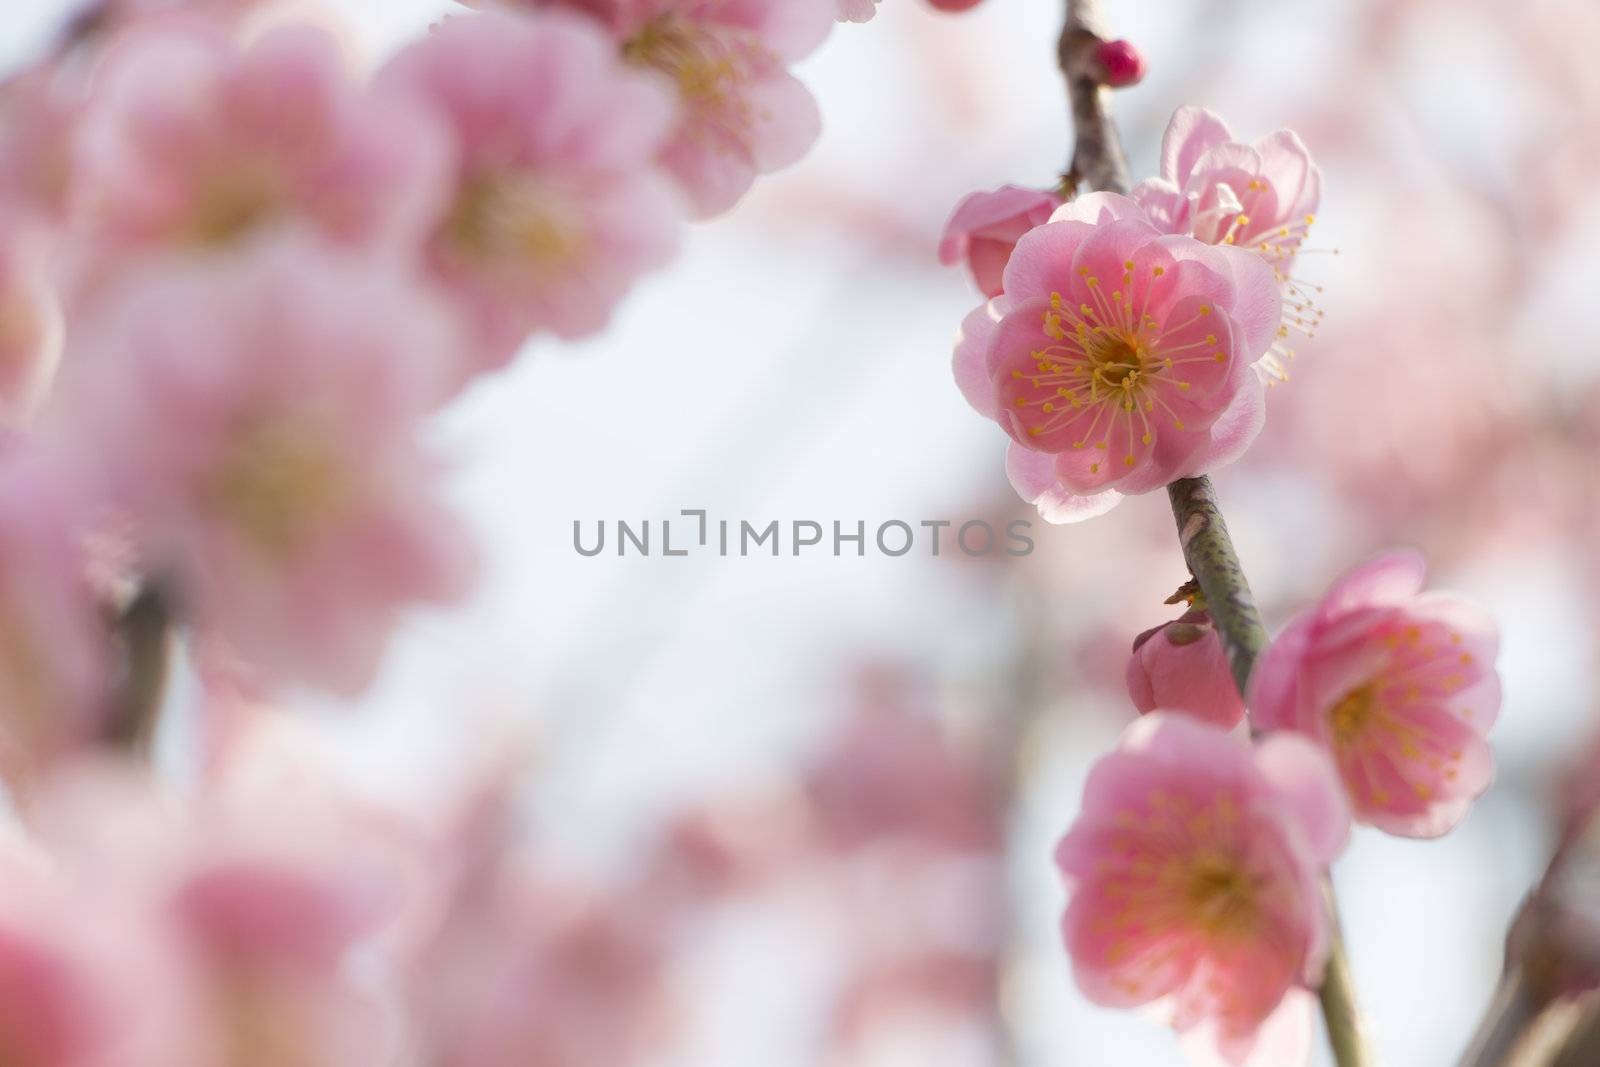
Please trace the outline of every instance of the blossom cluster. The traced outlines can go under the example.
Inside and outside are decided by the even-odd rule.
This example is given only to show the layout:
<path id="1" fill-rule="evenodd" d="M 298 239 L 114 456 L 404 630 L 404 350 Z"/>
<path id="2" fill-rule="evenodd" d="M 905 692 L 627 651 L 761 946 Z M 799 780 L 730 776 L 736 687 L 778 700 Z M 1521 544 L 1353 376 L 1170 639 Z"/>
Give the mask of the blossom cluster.
<path id="1" fill-rule="evenodd" d="M 909 1011 L 989 1029 L 994 1050 L 1002 883 L 1000 799 L 982 753 L 957 745 L 898 671 L 868 670 L 856 701 L 806 764 L 765 786 L 674 808 L 613 874 L 563 864 L 516 831 L 519 784 L 514 768 L 497 761 L 428 795 L 426 807 L 357 790 L 330 774 L 309 738 L 287 720 L 259 716 L 225 747 L 193 797 L 183 797 L 128 768 L 87 760 L 53 770 L 30 797 L 27 828 L 0 839 L 7 888 L 0 914 L 0 1047 L 9 1062 L 36 1067 L 614 1067 L 653 1062 L 685 1042 L 690 1009 L 672 978 L 723 920 L 810 883 L 826 892 L 843 972 L 816 1006 L 816 1028 L 828 1062 L 865 1063 L 873 1037 Z"/>
<path id="2" fill-rule="evenodd" d="M 206 683 L 265 695 L 303 686 L 354 696 L 374 677 L 393 631 L 411 607 L 459 599 L 475 574 L 473 547 L 441 496 L 446 463 L 425 441 L 428 420 L 472 382 L 532 344 L 596 333 L 639 279 L 673 257 L 685 222 L 730 209 L 759 175 L 796 161 L 818 135 L 816 105 L 787 68 L 818 45 L 834 21 L 830 0 L 750 0 L 744 3 L 508 4 L 452 14 L 368 76 L 355 71 L 332 33 L 306 24 L 256 23 L 231 2 L 105 4 L 59 52 L 9 77 L 0 94 L 0 421 L 0 626 L 7 638 L 0 660 L 0 771 L 15 788 L 55 758 L 114 729 L 128 649 L 115 621 L 137 595 L 157 595 L 180 626 Z"/>
<path id="3" fill-rule="evenodd" d="M 1128 694 L 1142 716 L 1090 773 L 1081 811 L 1055 857 L 1070 892 L 1063 931 L 1079 985 L 1089 999 L 1108 1006 L 1154 1005 L 1201 1049 L 1235 1064 L 1306 1062 L 1310 991 L 1321 983 L 1331 932 L 1322 882 L 1356 821 L 1405 837 L 1436 837 L 1457 825 L 1494 776 L 1486 735 L 1500 707 L 1495 623 L 1470 601 L 1449 593 L 1425 593 L 1422 557 L 1399 550 L 1379 556 L 1346 575 L 1255 658 L 1227 634 L 1194 582 L 1168 602 L 1188 602 L 1184 615 L 1138 635 L 1125 671 Z M 1320 313 L 1293 272 L 1320 196 L 1320 173 L 1297 135 L 1282 130 L 1246 146 L 1210 111 L 1184 107 L 1174 115 L 1162 145 L 1161 176 L 1136 185 L 1129 196 L 1009 187 L 968 196 L 954 211 L 939 251 L 945 263 L 965 262 L 987 301 L 965 318 L 955 352 L 955 379 L 970 404 L 1010 435 L 1007 472 L 1015 488 L 1051 522 L 1075 521 L 1103 513 L 1120 499 L 1213 471 L 1244 453 L 1263 426 L 1265 385 L 1286 379 L 1289 335 L 1314 328 Z"/>
<path id="4" fill-rule="evenodd" d="M 1291 272 L 1320 196 L 1320 175 L 1299 137 L 1283 130 L 1248 146 L 1234 141 L 1222 120 L 1200 108 L 1184 108 L 1175 114 L 1163 142 L 1161 178 L 1140 183 L 1130 197 L 1094 192 L 1063 202 L 1060 194 L 1010 186 L 970 196 L 956 207 L 939 250 L 946 263 L 965 261 L 988 300 L 965 318 L 955 353 L 955 377 L 969 403 L 1011 435 L 1006 470 L 1015 489 L 1051 522 L 1071 522 L 1104 513 L 1125 495 L 1144 493 L 1228 465 L 1249 447 L 1265 423 L 1263 383 L 1282 377 L 1290 332 L 1312 328 L 1319 314 Z"/>

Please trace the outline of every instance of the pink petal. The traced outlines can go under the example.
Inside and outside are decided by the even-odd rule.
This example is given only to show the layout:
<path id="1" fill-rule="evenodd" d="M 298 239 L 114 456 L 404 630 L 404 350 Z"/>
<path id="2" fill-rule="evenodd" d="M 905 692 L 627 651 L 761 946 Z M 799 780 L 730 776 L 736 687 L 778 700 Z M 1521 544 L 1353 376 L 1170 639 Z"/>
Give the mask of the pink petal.
<path id="1" fill-rule="evenodd" d="M 1324 750 L 1306 738 L 1290 733 L 1279 733 L 1268 738 L 1256 746 L 1255 759 L 1257 768 L 1276 790 L 1283 802 L 1283 812 L 1299 831 L 1315 865 L 1328 866 L 1343 850 L 1349 839 L 1351 818 L 1342 783 L 1336 769 Z"/>
<path id="2" fill-rule="evenodd" d="M 1161 153 L 1161 176 L 1180 188 L 1186 184 L 1200 156 L 1209 148 L 1232 140 L 1231 132 L 1219 116 L 1203 107 L 1187 106 L 1179 109 L 1174 113 L 1164 134 Z"/>

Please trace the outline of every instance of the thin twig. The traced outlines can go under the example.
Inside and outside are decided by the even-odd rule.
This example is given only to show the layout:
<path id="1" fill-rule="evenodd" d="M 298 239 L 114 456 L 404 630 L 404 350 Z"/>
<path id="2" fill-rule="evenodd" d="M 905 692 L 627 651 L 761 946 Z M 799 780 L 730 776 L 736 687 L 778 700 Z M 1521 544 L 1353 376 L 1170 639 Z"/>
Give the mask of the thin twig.
<path id="1" fill-rule="evenodd" d="M 1168 488 L 1184 556 L 1201 590 L 1225 648 L 1238 688 L 1244 693 L 1257 656 L 1267 643 L 1267 635 L 1208 477 L 1177 480 Z M 1110 112 L 1108 91 L 1100 82 L 1094 53 L 1106 37 L 1097 0 L 1066 0 L 1066 19 L 1058 50 L 1077 136 L 1068 180 L 1091 190 L 1127 193 L 1131 185 L 1128 168 Z M 1337 1067 L 1366 1067 L 1369 1063 L 1331 885 L 1326 883 L 1331 939 L 1330 954 L 1318 994 Z"/>

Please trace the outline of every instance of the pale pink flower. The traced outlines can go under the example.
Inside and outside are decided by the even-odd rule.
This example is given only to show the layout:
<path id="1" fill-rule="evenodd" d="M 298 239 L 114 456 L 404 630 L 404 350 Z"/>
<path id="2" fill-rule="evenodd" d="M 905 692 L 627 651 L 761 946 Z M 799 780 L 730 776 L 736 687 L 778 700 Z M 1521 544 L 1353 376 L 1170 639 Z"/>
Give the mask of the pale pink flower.
<path id="1" fill-rule="evenodd" d="M 1106 1006 L 1129 1007 L 1160 1001 L 1181 1032 L 1204 1027 L 1232 1063 L 1246 1058 L 1260 1029 L 1295 987 L 1319 980 L 1328 941 L 1320 875 L 1348 839 L 1349 816 L 1333 769 L 1318 748 L 1295 736 L 1274 737 L 1256 746 L 1215 727 L 1184 716 L 1158 713 L 1140 719 L 1126 731 L 1116 751 L 1102 758 L 1088 776 L 1081 815 L 1056 852 L 1070 894 L 1063 929 L 1079 987 L 1090 1000 Z"/>
<path id="2" fill-rule="evenodd" d="M 1395 551 L 1376 558 L 1340 578 L 1316 606 L 1296 617 L 1259 659 L 1250 683 L 1251 720 L 1262 730 L 1296 730 L 1330 750 L 1358 819 L 1404 837 L 1435 837 L 1452 829 L 1493 779 L 1493 756 L 1484 736 L 1498 714 L 1502 694 L 1494 663 L 1499 638 L 1493 620 L 1472 602 L 1451 593 L 1422 593 L 1426 564 L 1415 552 Z"/>
<path id="3" fill-rule="evenodd" d="M 1259 433 L 1264 417 L 1262 387 L 1250 368 L 1272 342 L 1281 308 L 1277 285 L 1264 260 L 1234 248 L 1210 246 L 1187 237 L 1160 234 L 1130 199 L 1095 192 L 1061 207 L 1050 222 L 1021 237 L 1003 275 L 1004 293 L 967 316 L 955 351 L 955 376 L 969 402 L 1013 436 L 1006 468 L 1014 486 L 1050 522 L 1074 521 L 1105 512 L 1124 495 L 1153 491 L 1176 479 L 1207 473 L 1235 460 Z"/>
<path id="4" fill-rule="evenodd" d="M 1126 672 L 1127 690 L 1141 714 L 1162 708 L 1179 711 L 1229 730 L 1244 718 L 1245 709 L 1219 636 L 1206 612 L 1191 612 L 1176 620 L 1142 633 L 1136 638 Z"/>
<path id="5" fill-rule="evenodd" d="M 682 106 L 682 121 L 661 159 L 686 191 L 696 217 L 710 217 L 731 208 L 749 189 L 757 175 L 779 170 L 801 159 L 820 134 L 820 117 L 813 97 L 787 68 L 813 51 L 827 35 L 837 11 L 836 0 L 730 0 L 711 4 L 700 0 L 614 0 L 610 22 L 628 63 L 664 74 L 676 87 Z"/>
<path id="6" fill-rule="evenodd" d="M 82 543 L 88 529 L 85 494 L 70 473 L 51 466 L 22 450 L 27 446 L 8 442 L 0 459 L 0 771 L 14 788 L 27 785 L 40 769 L 70 750 L 91 743 L 104 724 L 110 690 L 111 655 L 109 633 L 89 580 L 87 556 Z"/>
<path id="7" fill-rule="evenodd" d="M 968 194 L 957 206 L 947 224 L 939 246 L 939 258 L 946 266 L 965 261 L 976 285 L 986 296 L 993 297 L 1002 293 L 1002 274 L 1018 239 L 1030 230 L 1046 222 L 1063 201 L 1057 193 L 1006 184 L 993 191 Z"/>
<path id="8" fill-rule="evenodd" d="M 57 225 L 65 218 L 72 167 L 72 141 L 83 104 L 80 80 L 69 77 L 57 64 L 43 63 L 25 69 L 7 78 L 0 88 L 0 209 L 6 217 L 33 224 Z"/>
<path id="9" fill-rule="evenodd" d="M 428 295 L 368 264 L 298 240 L 259 245 L 244 258 L 180 264 L 133 279 L 69 341 L 68 371 L 50 432 L 79 458 L 132 517 L 146 573 L 172 580 L 182 609 L 211 651 L 240 658 L 266 681 L 314 683 L 352 694 L 369 680 L 402 609 L 411 602 L 450 600 L 462 591 L 469 568 L 461 531 L 434 499 L 437 469 L 414 438 L 440 394 L 439 370 L 457 361 L 453 332 Z"/>
<path id="10" fill-rule="evenodd" d="M 430 105 L 457 135 L 459 157 L 450 206 L 427 246 L 429 272 L 464 306 L 479 338 L 478 366 L 498 366 L 533 330 L 546 329 L 566 338 L 588 334 L 603 326 L 615 304 L 641 274 L 666 262 L 675 251 L 682 208 L 670 184 L 650 163 L 671 131 L 673 102 L 654 78 L 627 70 L 614 55 L 615 44 L 586 20 L 553 12 L 533 17 L 492 13 L 450 19 L 425 40 L 402 52 L 379 76 L 380 91 Z"/>
<path id="11" fill-rule="evenodd" d="M 450 918 L 416 964 L 413 1005 L 427 1037 L 426 1061 L 439 1067 L 582 1067 L 641 1063 L 667 1032 L 664 948 L 660 925 L 648 911 L 518 875 L 503 879 L 485 896 Z"/>
<path id="12" fill-rule="evenodd" d="M 231 849 L 244 855 L 218 855 L 199 862 L 176 883 L 170 903 L 176 931 L 192 953 L 199 978 L 200 1004 L 219 1067 L 334 1067 L 363 1061 L 390 1062 L 400 1042 L 395 1019 L 380 999 L 362 990 L 349 975 L 350 954 L 369 940 L 389 916 L 382 897 L 326 856 L 320 866 L 291 855 L 252 854 L 249 844 Z"/>
<path id="13" fill-rule="evenodd" d="M 1294 262 L 1314 221 L 1320 198 L 1321 174 L 1297 133 L 1281 129 L 1248 145 L 1236 141 L 1221 117 L 1203 108 L 1190 106 L 1176 110 L 1163 137 L 1160 178 L 1143 181 L 1131 193 L 1157 227 L 1166 232 L 1190 235 L 1206 243 L 1232 245 L 1252 251 L 1271 266 L 1285 292 L 1284 318 L 1276 344 L 1259 369 L 1269 378 L 1286 380 L 1284 361 L 1294 356 L 1287 343 L 1291 330 L 1309 334 L 1322 316 L 1314 301 L 1314 289 L 1292 278 Z"/>
<path id="14" fill-rule="evenodd" d="M 293 223 L 311 227 L 332 243 L 394 251 L 406 250 L 420 240 L 443 200 L 448 144 L 430 115 L 364 94 L 352 83 L 334 39 L 311 27 L 272 31 L 242 52 L 222 31 L 203 23 L 138 25 L 112 45 L 80 128 L 71 196 L 81 272 L 92 280 L 109 268 L 105 258 L 148 250 L 200 250 L 231 246 L 270 229 Z"/>

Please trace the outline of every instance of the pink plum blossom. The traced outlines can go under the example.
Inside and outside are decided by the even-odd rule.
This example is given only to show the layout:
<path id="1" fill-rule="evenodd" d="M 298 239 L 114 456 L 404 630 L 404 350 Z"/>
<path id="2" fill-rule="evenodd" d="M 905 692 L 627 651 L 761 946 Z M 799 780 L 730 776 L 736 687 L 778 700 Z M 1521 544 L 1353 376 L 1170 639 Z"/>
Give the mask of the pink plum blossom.
<path id="1" fill-rule="evenodd" d="M 270 32 L 242 52 L 221 30 L 204 23 L 138 25 L 112 45 L 79 131 L 71 204 L 85 273 L 107 270 L 106 257 L 152 249 L 203 250 L 229 246 L 275 227 L 295 222 L 314 229 L 329 241 L 350 246 L 403 250 L 421 240 L 444 196 L 446 141 L 428 114 L 363 94 L 352 82 L 333 38 L 304 26 Z"/>
<path id="2" fill-rule="evenodd" d="M 1012 435 L 1006 468 L 1014 486 L 1050 522 L 1070 522 L 1105 512 L 1124 495 L 1149 492 L 1179 478 L 1205 474 L 1237 459 L 1260 431 L 1264 416 L 1262 386 L 1249 368 L 1269 347 L 1278 323 L 1280 300 L 1276 280 L 1262 259 L 1243 251 L 1158 232 L 1131 199 L 1095 192 L 1062 206 L 1050 222 L 1022 236 L 1003 274 L 1003 293 L 966 317 L 955 352 L 955 377 L 971 405 Z"/>
<path id="3" fill-rule="evenodd" d="M 1002 274 L 1019 238 L 1030 230 L 1048 221 L 1051 215 L 1063 202 L 1057 193 L 1007 184 L 993 191 L 971 193 L 959 203 L 947 224 L 939 246 L 939 258 L 946 266 L 965 261 L 977 287 L 989 298 L 1002 293 Z"/>
<path id="4" fill-rule="evenodd" d="M 710 217 L 731 208 L 749 189 L 757 175 L 779 170 L 801 159 L 820 134 L 820 117 L 813 97 L 787 68 L 813 51 L 826 36 L 837 12 L 837 0 L 730 0 L 716 4 L 696 0 L 612 0 L 608 19 L 628 63 L 666 76 L 675 87 L 683 109 L 680 124 L 661 158 L 682 186 L 697 217 Z M 594 7 L 593 0 L 578 0 L 578 6 Z"/>
<path id="5" fill-rule="evenodd" d="M 1127 689 L 1140 713 L 1149 713 L 1159 708 L 1180 711 L 1229 730 L 1244 718 L 1245 709 L 1218 633 L 1205 612 L 1190 612 L 1180 619 L 1144 632 L 1136 639 L 1126 671 Z"/>
<path id="6" fill-rule="evenodd" d="M 26 785 L 41 768 L 72 749 L 90 743 L 103 725 L 107 709 L 111 660 L 108 633 L 88 575 L 88 559 L 82 543 L 88 526 L 85 494 L 70 474 L 40 460 L 22 444 L 10 443 L 0 458 L 0 771 L 14 788 Z"/>
<path id="7" fill-rule="evenodd" d="M 1357 819 L 1406 837 L 1435 837 L 1452 829 L 1493 779 L 1493 758 L 1484 736 L 1498 714 L 1502 694 L 1494 664 L 1499 636 L 1492 620 L 1472 602 L 1451 593 L 1422 593 L 1426 564 L 1415 552 L 1395 551 L 1379 556 L 1339 579 L 1316 606 L 1296 617 L 1259 659 L 1250 686 L 1251 719 L 1261 730 L 1296 730 L 1328 749 L 1338 767 Z"/>
<path id="8" fill-rule="evenodd" d="M 503 364 L 531 331 L 544 328 L 566 338 L 591 333 L 603 326 L 615 304 L 641 274 L 664 263 L 675 251 L 682 208 L 671 184 L 650 164 L 672 130 L 673 102 L 655 78 L 626 69 L 614 54 L 614 44 L 586 20 L 559 13 L 525 16 L 491 13 L 450 19 L 425 40 L 402 52 L 378 77 L 384 95 L 421 102 L 440 114 L 460 143 L 449 208 L 428 242 L 429 273 L 466 309 L 479 340 L 479 366 Z"/>
<path id="9" fill-rule="evenodd" d="M 1277 344 L 1259 369 L 1271 379 L 1286 379 L 1283 362 L 1294 355 L 1287 343 L 1291 328 L 1309 334 L 1320 318 L 1311 289 L 1291 277 L 1295 259 L 1315 218 L 1320 199 L 1321 175 L 1304 144 L 1296 133 L 1281 129 L 1248 145 L 1236 141 L 1221 117 L 1203 108 L 1190 106 L 1176 110 L 1162 140 L 1161 177 L 1141 182 L 1131 193 L 1157 227 L 1168 233 L 1187 234 L 1207 243 L 1233 245 L 1256 253 L 1271 266 L 1284 290 L 1286 306 Z"/>
<path id="10" fill-rule="evenodd" d="M 1081 814 L 1055 854 L 1070 893 L 1063 929 L 1078 984 L 1090 1001 L 1125 1008 L 1161 1001 L 1177 1030 L 1208 1029 L 1226 1058 L 1237 1064 L 1250 1052 L 1259 1030 L 1296 987 L 1319 980 L 1328 943 L 1320 874 L 1345 845 L 1350 819 L 1334 772 L 1323 752 L 1301 738 L 1281 735 L 1255 746 L 1218 728 L 1184 716 L 1156 712 L 1130 726 L 1115 751 L 1101 759 L 1088 776 Z"/>
<path id="11" fill-rule="evenodd" d="M 440 396 L 440 369 L 457 361 L 448 318 L 415 288 L 361 261 L 294 240 L 261 245 L 237 261 L 180 263 L 133 279 L 73 337 L 66 363 L 71 373 L 49 430 L 132 518 L 145 572 L 169 579 L 207 648 L 259 671 L 263 681 L 312 683 L 351 694 L 368 681 L 404 605 L 449 599 L 461 593 L 470 570 L 462 533 L 433 497 L 437 468 L 416 442 L 415 433 Z"/>
<path id="12" fill-rule="evenodd" d="M 452 916 L 416 963 L 414 1005 L 428 1039 L 427 1062 L 442 1067 L 577 1067 L 639 1063 L 662 1039 L 667 1026 L 664 949 L 658 917 L 611 899 L 541 882 L 522 873 L 501 878 L 486 894 Z"/>

